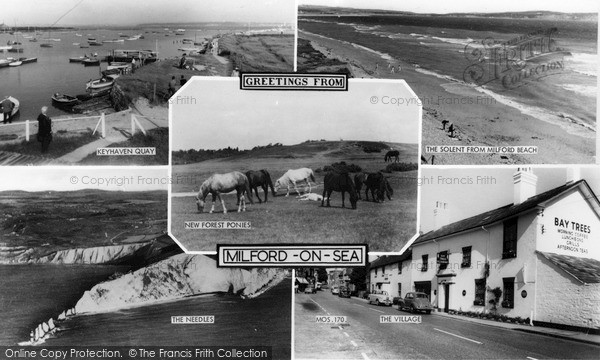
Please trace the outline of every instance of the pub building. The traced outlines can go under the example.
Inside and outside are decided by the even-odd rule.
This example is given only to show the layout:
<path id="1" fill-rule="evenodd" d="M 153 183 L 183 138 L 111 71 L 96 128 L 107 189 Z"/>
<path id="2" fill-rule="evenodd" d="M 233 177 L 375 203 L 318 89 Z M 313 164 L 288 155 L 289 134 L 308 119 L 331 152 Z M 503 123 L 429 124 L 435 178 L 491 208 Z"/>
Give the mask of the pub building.
<path id="1" fill-rule="evenodd" d="M 586 181 L 578 178 L 578 174 L 565 184 L 541 193 L 536 192 L 537 177 L 530 168 L 520 168 L 513 174 L 514 190 L 513 203 L 449 224 L 443 220 L 448 218 L 448 204 L 438 201 L 434 207 L 434 230 L 420 235 L 406 253 L 395 259 L 401 261 L 392 266 L 390 257 L 377 259 L 370 266 L 371 289 L 386 288 L 392 296 L 404 296 L 407 291 L 419 291 L 427 293 L 437 311 L 491 312 L 510 317 L 529 318 L 532 324 L 574 329 L 595 332 L 600 330 L 600 202 Z M 381 276 L 387 266 L 386 281 Z M 402 271 L 391 271 L 392 267 Z"/>

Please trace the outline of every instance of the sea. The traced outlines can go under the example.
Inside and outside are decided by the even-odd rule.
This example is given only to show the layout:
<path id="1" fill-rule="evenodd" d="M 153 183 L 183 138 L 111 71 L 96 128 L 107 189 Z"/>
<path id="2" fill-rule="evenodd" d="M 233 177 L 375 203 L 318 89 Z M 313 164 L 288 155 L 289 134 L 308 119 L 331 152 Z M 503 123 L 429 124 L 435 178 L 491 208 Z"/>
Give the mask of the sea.
<path id="1" fill-rule="evenodd" d="M 586 136 L 595 136 L 589 129 L 595 129 L 596 113 L 598 46 L 598 23 L 593 21 L 468 17 L 464 16 L 373 15 L 369 16 L 308 16 L 299 18 L 299 29 L 321 36 L 346 42 L 361 50 L 368 51 L 381 56 L 380 67 L 385 64 L 411 66 L 426 76 L 434 76 L 447 83 L 453 83 L 454 93 L 460 92 L 464 97 L 474 93 L 472 84 L 466 84 L 465 75 L 474 61 L 466 50 L 483 44 L 494 43 L 499 44 L 525 38 L 537 32 L 555 28 L 552 37 L 565 68 L 519 82 L 513 87 L 504 87 L 501 81 L 486 83 L 479 90 L 501 102 L 541 118 L 558 117 L 565 121 L 580 125 Z M 428 94 L 416 94 L 425 98 Z"/>
<path id="2" fill-rule="evenodd" d="M 104 346 L 108 345 L 173 346 L 272 346 L 274 359 L 291 358 L 291 278 L 285 280 L 254 299 L 246 299 L 228 294 L 192 297 L 177 301 L 106 313 L 75 316 L 59 324 L 60 330 L 46 340 L 43 346 Z M 0 265 L 0 300 L 1 316 L 0 345 L 12 346 L 29 339 L 29 332 L 41 322 L 56 316 L 66 308 L 74 306 L 85 290 L 116 272 L 126 272 L 127 268 L 111 266 L 15 265 Z M 171 316 L 197 316 L 210 315 L 215 317 L 215 324 L 190 325 L 171 324 Z"/>
<path id="3" fill-rule="evenodd" d="M 170 27 L 148 27 L 113 29 L 79 29 L 64 31 L 25 32 L 15 35 L 0 32 L 0 49 L 10 41 L 22 42 L 23 53 L 13 53 L 0 51 L 0 59 L 26 57 L 36 57 L 38 62 L 25 64 L 18 67 L 0 67 L 0 97 L 13 96 L 21 102 L 20 113 L 14 121 L 20 121 L 36 119 L 42 106 L 48 106 L 50 117 L 67 114 L 64 110 L 52 106 L 51 96 L 56 93 L 66 94 L 74 96 L 86 93 L 85 84 L 91 79 L 100 78 L 100 71 L 106 69 L 107 63 L 103 62 L 100 67 L 95 66 L 86 67 L 79 63 L 69 63 L 69 58 L 97 53 L 100 58 L 109 55 L 112 50 L 148 50 L 157 51 L 159 60 L 183 55 L 177 48 L 194 47 L 193 44 L 182 44 L 182 39 L 189 39 L 200 42 L 204 39 L 210 39 L 218 34 L 267 30 L 273 28 L 272 24 L 251 25 L 230 23 L 203 23 L 191 25 L 174 25 Z M 123 39 L 123 42 L 105 43 L 101 46 L 91 46 L 87 48 L 80 48 L 81 43 L 86 45 L 88 38 L 93 38 L 100 42 L 107 40 Z M 61 39 L 58 41 L 51 41 L 52 48 L 39 47 L 43 38 Z M 143 35 L 143 39 L 127 41 L 127 38 L 136 35 Z M 185 30 L 184 35 L 176 35 L 177 28 Z M 30 42 L 29 36 L 37 38 L 39 42 Z"/>

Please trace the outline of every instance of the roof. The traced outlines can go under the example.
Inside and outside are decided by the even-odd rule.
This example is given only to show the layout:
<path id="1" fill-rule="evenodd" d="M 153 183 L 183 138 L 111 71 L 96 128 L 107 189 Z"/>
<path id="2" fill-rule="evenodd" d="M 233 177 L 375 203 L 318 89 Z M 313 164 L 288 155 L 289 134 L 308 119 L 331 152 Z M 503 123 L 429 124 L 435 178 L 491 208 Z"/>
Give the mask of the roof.
<path id="1" fill-rule="evenodd" d="M 589 284 L 594 283 L 600 283 L 600 261 L 588 258 L 582 258 L 566 255 L 537 251 L 541 255 L 576 279 L 583 283 Z"/>
<path id="2" fill-rule="evenodd" d="M 369 265 L 369 269 L 373 269 L 400 262 L 412 259 L 412 251 L 408 250 L 401 255 L 396 255 L 382 256 L 378 258 Z"/>
<path id="3" fill-rule="evenodd" d="M 461 232 L 479 228 L 488 225 L 513 217 L 521 213 L 534 209 L 539 205 L 571 189 L 579 186 L 583 184 L 591 191 L 586 181 L 582 179 L 576 182 L 568 183 L 531 197 L 525 201 L 519 204 L 509 204 L 487 212 L 446 225 L 437 230 L 431 231 L 422 235 L 414 241 L 413 245 L 455 234 Z M 594 198 L 598 199 L 593 195 Z"/>

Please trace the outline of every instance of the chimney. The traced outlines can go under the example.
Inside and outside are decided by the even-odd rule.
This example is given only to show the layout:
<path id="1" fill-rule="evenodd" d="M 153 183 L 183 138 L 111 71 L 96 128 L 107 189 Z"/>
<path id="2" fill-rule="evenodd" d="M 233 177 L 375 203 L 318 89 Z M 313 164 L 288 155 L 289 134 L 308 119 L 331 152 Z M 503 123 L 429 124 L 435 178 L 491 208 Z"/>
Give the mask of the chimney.
<path id="1" fill-rule="evenodd" d="M 514 187 L 514 191 L 513 204 L 517 205 L 525 201 L 529 198 L 536 195 L 537 176 L 533 174 L 531 167 L 524 167 L 522 168 L 518 168 L 516 173 L 513 174 Z"/>
<path id="2" fill-rule="evenodd" d="M 442 227 L 449 224 L 449 216 L 448 203 L 441 201 L 436 201 L 435 206 L 433 213 L 433 230 L 437 230 Z"/>
<path id="3" fill-rule="evenodd" d="M 581 178 L 580 167 L 569 167 L 568 169 L 567 167 L 566 183 L 573 183 L 578 181 L 582 179 Z"/>

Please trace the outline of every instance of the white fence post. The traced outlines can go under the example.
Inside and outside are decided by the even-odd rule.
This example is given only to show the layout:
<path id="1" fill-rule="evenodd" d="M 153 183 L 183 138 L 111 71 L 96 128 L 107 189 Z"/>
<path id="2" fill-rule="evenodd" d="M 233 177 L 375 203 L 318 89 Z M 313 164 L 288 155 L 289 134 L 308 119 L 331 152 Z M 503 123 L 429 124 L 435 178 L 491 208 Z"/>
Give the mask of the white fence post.
<path id="1" fill-rule="evenodd" d="M 144 135 L 147 135 L 145 130 L 142 126 L 141 124 L 135 116 L 134 114 L 131 114 L 131 135 L 133 136 L 135 132 L 135 128 L 136 124 Z"/>
<path id="2" fill-rule="evenodd" d="M 106 136 L 105 116 L 105 114 L 103 113 L 101 113 L 101 118 L 102 134 L 102 138 L 105 138 Z"/>
<path id="3" fill-rule="evenodd" d="M 93 135 L 95 134 L 98 129 L 99 125 L 101 128 L 102 139 L 106 137 L 105 122 L 105 115 L 106 114 L 102 113 L 99 118 L 99 120 L 96 125 L 92 134 Z"/>
<path id="4" fill-rule="evenodd" d="M 26 120 L 25 125 L 26 130 L 25 133 L 26 131 L 25 137 L 26 135 L 26 141 L 29 142 L 30 138 L 30 127 L 29 120 Z"/>

